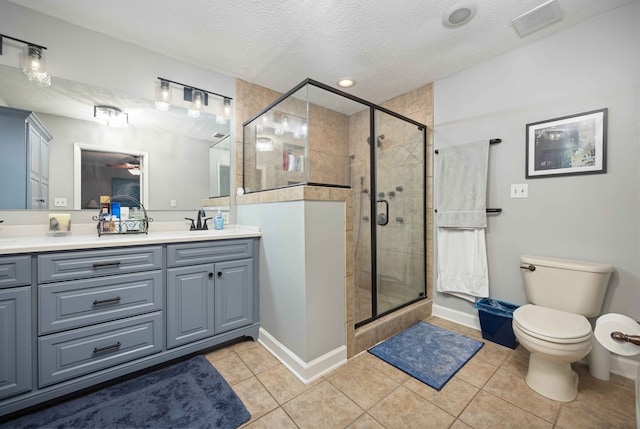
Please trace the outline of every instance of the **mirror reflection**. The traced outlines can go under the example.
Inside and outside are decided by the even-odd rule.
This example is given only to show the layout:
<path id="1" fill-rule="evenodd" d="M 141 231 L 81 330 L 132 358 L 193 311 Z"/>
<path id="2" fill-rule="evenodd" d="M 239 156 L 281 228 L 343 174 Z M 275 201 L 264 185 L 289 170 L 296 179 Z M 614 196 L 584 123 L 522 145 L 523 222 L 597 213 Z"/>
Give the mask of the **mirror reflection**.
<path id="1" fill-rule="evenodd" d="M 87 209 L 94 193 L 112 193 L 122 175 L 130 181 L 137 180 L 140 185 L 141 200 L 146 201 L 145 208 L 152 210 L 190 210 L 199 207 L 203 198 L 229 195 L 229 143 L 230 121 L 224 124 L 217 123 L 215 112 L 222 108 L 223 99 L 210 98 L 208 108 L 196 118 L 187 115 L 187 104 L 181 105 L 174 100 L 168 111 L 157 111 L 154 101 L 136 99 L 125 94 L 53 77 L 52 87 L 44 88 L 29 84 L 21 70 L 6 66 L 0 66 L 0 146 L 3 154 L 0 169 L 0 182 L 11 186 L 0 185 L 0 201 L 7 202 L 17 188 L 21 192 L 8 204 L 0 205 L 0 209 Z M 98 161 L 106 171 L 114 172 L 105 176 L 95 175 L 96 183 L 83 186 L 81 162 L 73 161 L 77 146 L 111 158 Z M 16 109 L 20 111 L 18 116 L 26 114 L 42 127 L 31 127 L 40 133 L 39 145 L 26 149 L 26 144 L 38 139 L 15 136 L 8 138 L 7 118 L 15 117 Z M 128 127 L 105 126 L 105 120 L 94 117 L 96 106 L 111 106 L 127 114 Z M 136 164 L 125 160 L 128 155 L 138 157 L 140 162 L 137 168 L 106 167 L 107 164 Z M 26 159 L 8 162 L 6 154 L 17 153 L 16 145 L 21 146 Z M 140 174 L 135 178 L 130 172 L 137 169 Z M 27 118 L 22 118 L 22 129 Z M 145 191 L 145 179 L 148 187 Z"/>

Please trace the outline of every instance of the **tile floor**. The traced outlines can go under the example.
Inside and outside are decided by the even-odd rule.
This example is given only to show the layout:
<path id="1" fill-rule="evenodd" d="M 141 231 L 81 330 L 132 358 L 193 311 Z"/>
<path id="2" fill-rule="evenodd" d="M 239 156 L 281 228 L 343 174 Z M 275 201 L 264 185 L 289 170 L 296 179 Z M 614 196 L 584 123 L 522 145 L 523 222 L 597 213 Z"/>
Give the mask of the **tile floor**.
<path id="1" fill-rule="evenodd" d="M 338 428 L 361 429 L 400 428 L 628 428 L 635 429 L 634 381 L 614 375 L 606 382 L 591 377 L 585 365 L 574 365 L 580 376 L 580 392 L 575 401 L 568 403 L 555 402 L 539 395 L 528 388 L 524 381 L 529 354 L 522 346 L 514 350 L 481 339 L 481 332 L 432 316 L 425 321 L 485 342 L 484 347 L 438 392 L 366 352 L 355 357 L 346 364 L 309 385 L 303 384 L 257 342 L 247 341 L 234 344 L 207 354 L 208 358 L 225 378 L 246 405 L 253 418 L 242 427 L 248 429 L 275 429 Z"/>

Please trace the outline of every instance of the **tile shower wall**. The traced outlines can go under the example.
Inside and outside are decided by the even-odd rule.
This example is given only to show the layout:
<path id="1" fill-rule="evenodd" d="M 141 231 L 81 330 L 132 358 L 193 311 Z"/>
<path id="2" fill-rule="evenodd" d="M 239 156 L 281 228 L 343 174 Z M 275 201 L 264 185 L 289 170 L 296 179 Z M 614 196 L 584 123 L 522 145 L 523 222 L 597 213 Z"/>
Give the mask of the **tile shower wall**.
<path id="1" fill-rule="evenodd" d="M 348 186 L 348 138 L 349 117 L 345 115 L 310 103 L 309 108 L 308 155 L 308 182 L 328 185 Z M 250 189 L 263 189 L 255 182 L 264 178 L 264 184 L 277 183 L 285 183 L 295 181 L 305 182 L 307 175 L 305 171 L 292 173 L 283 171 L 282 166 L 283 153 L 289 149 L 302 154 L 307 144 L 305 139 L 284 138 L 274 141 L 274 151 L 264 152 L 244 151 L 248 165 L 258 165 L 263 167 L 262 175 L 247 175 L 244 185 Z M 236 183 L 241 185 L 243 179 L 243 146 L 242 123 L 253 117 L 283 94 L 237 79 L 236 90 L 236 154 Z M 307 102 L 291 97 L 277 105 L 276 110 L 280 113 L 303 119 L 307 117 Z"/>

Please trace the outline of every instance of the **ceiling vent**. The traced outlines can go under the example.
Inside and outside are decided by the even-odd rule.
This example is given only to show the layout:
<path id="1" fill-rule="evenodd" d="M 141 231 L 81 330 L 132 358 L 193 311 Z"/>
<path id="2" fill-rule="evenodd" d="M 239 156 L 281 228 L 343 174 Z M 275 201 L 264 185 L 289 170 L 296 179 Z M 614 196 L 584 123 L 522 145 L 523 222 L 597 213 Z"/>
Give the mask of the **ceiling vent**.
<path id="1" fill-rule="evenodd" d="M 551 0 L 513 19 L 512 18 L 512 23 L 519 35 L 523 37 L 544 27 L 563 19 L 562 11 L 557 0 Z"/>

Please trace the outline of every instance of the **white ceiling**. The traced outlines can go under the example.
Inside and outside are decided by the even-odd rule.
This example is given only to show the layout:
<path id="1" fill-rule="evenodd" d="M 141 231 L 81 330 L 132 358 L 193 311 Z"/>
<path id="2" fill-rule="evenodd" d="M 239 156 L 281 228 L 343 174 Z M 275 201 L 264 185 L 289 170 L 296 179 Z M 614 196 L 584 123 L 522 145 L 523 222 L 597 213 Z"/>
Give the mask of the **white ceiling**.
<path id="1" fill-rule="evenodd" d="M 442 16 L 453 6 L 468 1 L 434 0 L 214 0 L 102 0 L 10 0 L 16 3 L 69 22 L 205 68 L 284 92 L 308 77 L 333 86 L 340 77 L 352 76 L 358 84 L 347 91 L 371 102 L 378 103 L 457 72 L 478 63 L 572 26 L 635 0 L 558 0 L 565 18 L 521 39 L 510 23 L 511 19 L 540 5 L 547 0 L 475 0 L 477 14 L 472 21 L 458 28 L 447 28 L 442 25 Z"/>

